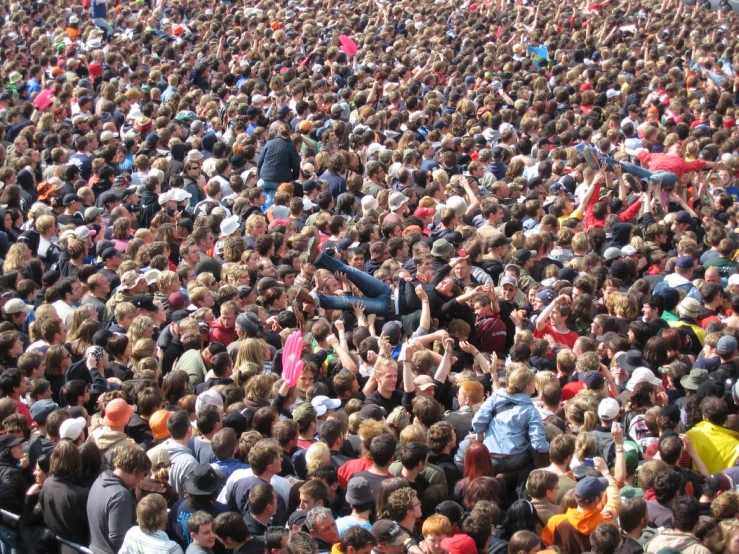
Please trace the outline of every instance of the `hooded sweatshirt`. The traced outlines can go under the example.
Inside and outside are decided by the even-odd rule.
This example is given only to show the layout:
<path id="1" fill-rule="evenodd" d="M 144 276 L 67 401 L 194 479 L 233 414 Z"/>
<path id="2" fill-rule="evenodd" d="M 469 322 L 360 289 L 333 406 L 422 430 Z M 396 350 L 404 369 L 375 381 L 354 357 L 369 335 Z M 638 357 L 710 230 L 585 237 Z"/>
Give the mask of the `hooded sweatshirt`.
<path id="1" fill-rule="evenodd" d="M 598 525 L 605 523 L 613 523 L 613 519 L 618 516 L 621 505 L 621 500 L 618 488 L 613 480 L 611 481 L 606 491 L 607 499 L 605 508 L 582 511 L 576 508 L 571 508 L 565 513 L 552 516 L 542 531 L 541 537 L 544 544 L 548 546 L 555 544 L 562 546 L 571 554 L 580 554 L 591 550 L 589 537 Z"/>
<path id="2" fill-rule="evenodd" d="M 113 450 L 119 446 L 133 446 L 134 443 L 130 440 L 126 434 L 122 432 L 116 431 L 106 426 L 102 426 L 93 431 L 90 438 L 98 447 L 101 451 L 101 454 L 105 454 L 105 452 Z"/>
<path id="3" fill-rule="evenodd" d="M 219 342 L 226 346 L 238 340 L 238 335 L 235 327 L 229 328 L 224 327 L 222 320 L 219 318 L 212 322 L 210 337 L 211 342 Z"/>
<path id="4" fill-rule="evenodd" d="M 566 513 L 552 516 L 543 530 L 541 536 L 543 544 L 550 546 L 555 544 L 564 547 L 571 554 L 579 554 L 590 551 L 590 536 L 601 523 L 613 523 L 604 517 L 600 510 L 596 509 L 583 512 L 571 507 Z"/>
<path id="5" fill-rule="evenodd" d="M 135 523 L 136 503 L 132 493 L 126 486 L 122 479 L 109 470 L 105 470 L 98 478 L 93 485 L 88 498 L 87 513 L 89 523 L 91 540 L 89 548 L 97 554 L 117 554 L 121 547 L 126 533 Z"/>
<path id="6" fill-rule="evenodd" d="M 655 554 L 659 551 L 665 548 L 674 548 L 681 552 L 681 554 L 710 554 L 710 551 L 699 543 L 698 539 L 691 533 L 686 532 L 673 529 L 662 529 L 645 547 L 645 551 L 649 554 Z"/>
<path id="7" fill-rule="evenodd" d="M 170 458 L 171 465 L 169 469 L 169 483 L 181 498 L 185 494 L 184 483 L 186 479 L 195 469 L 199 465 L 197 459 L 193 456 L 192 451 L 189 447 L 181 445 L 172 439 L 169 439 L 160 446 L 156 448 L 165 448 Z"/>

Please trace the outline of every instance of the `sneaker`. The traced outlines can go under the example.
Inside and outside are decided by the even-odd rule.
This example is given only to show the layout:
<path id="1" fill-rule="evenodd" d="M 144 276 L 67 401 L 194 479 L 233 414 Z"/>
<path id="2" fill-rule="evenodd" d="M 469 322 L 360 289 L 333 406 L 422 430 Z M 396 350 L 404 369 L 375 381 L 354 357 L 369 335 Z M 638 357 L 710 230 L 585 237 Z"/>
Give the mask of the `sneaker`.
<path id="1" fill-rule="evenodd" d="M 591 148 L 587 147 L 583 150 L 583 155 L 588 166 L 592 169 L 596 171 L 600 169 L 600 164 L 599 164 L 595 154 Z"/>

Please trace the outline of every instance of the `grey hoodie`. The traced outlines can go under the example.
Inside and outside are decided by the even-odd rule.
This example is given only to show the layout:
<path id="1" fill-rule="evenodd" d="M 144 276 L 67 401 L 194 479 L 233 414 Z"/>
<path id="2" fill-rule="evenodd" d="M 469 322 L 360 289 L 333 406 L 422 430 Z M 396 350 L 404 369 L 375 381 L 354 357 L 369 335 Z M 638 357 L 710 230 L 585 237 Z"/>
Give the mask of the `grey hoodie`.
<path id="1" fill-rule="evenodd" d="M 117 554 L 123 543 L 126 533 L 136 522 L 135 514 L 136 504 L 134 497 L 123 481 L 110 470 L 106 470 L 95 480 L 88 497 L 87 514 L 90 530 L 91 541 L 89 547 L 96 554 Z"/>
<path id="2" fill-rule="evenodd" d="M 192 451 L 189 447 L 178 444 L 173 439 L 169 439 L 160 446 L 156 448 L 165 448 L 170 458 L 171 465 L 169 469 L 169 483 L 181 498 L 185 494 L 184 483 L 186 479 L 195 469 L 199 465 L 197 460 L 193 455 Z"/>

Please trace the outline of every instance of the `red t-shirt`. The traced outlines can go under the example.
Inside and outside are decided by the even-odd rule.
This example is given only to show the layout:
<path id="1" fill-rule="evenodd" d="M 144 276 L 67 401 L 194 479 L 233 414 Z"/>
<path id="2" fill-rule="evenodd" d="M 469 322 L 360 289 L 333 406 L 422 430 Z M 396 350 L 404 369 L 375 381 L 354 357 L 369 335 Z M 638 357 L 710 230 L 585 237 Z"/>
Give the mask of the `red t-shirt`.
<path id="1" fill-rule="evenodd" d="M 540 331 L 535 328 L 534 335 L 535 338 L 543 338 L 547 334 L 552 336 L 557 344 L 561 344 L 565 345 L 569 348 L 573 348 L 575 343 L 579 336 L 576 332 L 569 330 L 565 333 L 561 333 L 552 327 L 551 323 L 547 320 L 544 330 Z"/>
<path id="2" fill-rule="evenodd" d="M 372 461 L 363 456 L 357 459 L 350 460 L 344 463 L 338 470 L 338 479 L 341 486 L 346 490 L 348 482 L 352 475 L 358 472 L 364 471 L 372 466 Z"/>

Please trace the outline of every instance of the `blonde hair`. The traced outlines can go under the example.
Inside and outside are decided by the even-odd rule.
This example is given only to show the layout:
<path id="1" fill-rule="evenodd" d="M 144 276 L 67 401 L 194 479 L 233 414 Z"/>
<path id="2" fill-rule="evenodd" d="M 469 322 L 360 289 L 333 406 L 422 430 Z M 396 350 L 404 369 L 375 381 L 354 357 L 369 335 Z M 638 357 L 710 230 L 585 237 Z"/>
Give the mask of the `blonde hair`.
<path id="1" fill-rule="evenodd" d="M 594 456 L 597 452 L 597 446 L 595 438 L 588 432 L 583 431 L 577 435 L 575 443 L 575 455 L 582 463 L 585 458 Z"/>
<path id="2" fill-rule="evenodd" d="M 254 338 L 248 338 L 243 340 L 239 348 L 234 366 L 236 370 L 239 370 L 248 363 L 254 364 L 260 369 L 263 367 L 265 359 L 265 350 L 266 346 L 262 340 Z"/>
<path id="3" fill-rule="evenodd" d="M 513 371 L 509 377 L 508 385 L 506 391 L 508 395 L 524 392 L 527 387 L 536 379 L 534 372 L 530 369 L 526 368 L 520 368 Z"/>
<path id="4" fill-rule="evenodd" d="M 27 260 L 27 252 L 29 252 L 28 246 L 24 243 L 15 243 L 10 246 L 3 264 L 3 273 L 6 273 L 10 271 L 21 271 Z"/>
<path id="5" fill-rule="evenodd" d="M 386 422 L 395 432 L 396 436 L 410 424 L 410 418 L 406 409 L 401 406 L 397 406 L 388 416 Z"/>
<path id="6" fill-rule="evenodd" d="M 632 320 L 636 318 L 639 312 L 638 302 L 635 296 L 623 293 L 615 293 L 613 301 L 613 308 L 616 316 L 626 319 Z"/>
<path id="7" fill-rule="evenodd" d="M 537 373 L 536 373 L 535 377 L 537 390 L 541 393 L 546 385 L 551 382 L 558 382 L 558 379 L 553 371 L 542 371 Z"/>
<path id="8" fill-rule="evenodd" d="M 132 345 L 135 345 L 139 339 L 144 338 L 144 333 L 149 329 L 154 327 L 154 321 L 150 316 L 138 315 L 134 319 L 128 330 L 127 334 Z"/>
<path id="9" fill-rule="evenodd" d="M 394 370 L 397 374 L 398 370 L 398 365 L 394 360 L 390 359 L 381 358 L 376 363 L 373 370 L 376 377 L 381 376 L 385 374 L 385 369 L 389 369 Z"/>
<path id="10" fill-rule="evenodd" d="M 598 419 L 596 410 L 590 401 L 585 398 L 580 397 L 576 397 L 567 403 L 566 412 L 566 417 L 573 420 L 580 428 L 580 430 L 588 432 L 594 429 Z"/>
<path id="11" fill-rule="evenodd" d="M 163 270 L 157 278 L 157 285 L 159 292 L 169 295 L 169 290 L 174 282 L 180 284 L 179 278 L 176 272 L 169 270 Z"/>
<path id="12" fill-rule="evenodd" d="M 307 470 L 308 473 L 325 466 L 330 465 L 330 451 L 328 445 L 322 442 L 317 442 L 309 446 L 309 447 L 306 451 L 305 458 Z"/>

